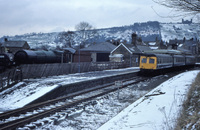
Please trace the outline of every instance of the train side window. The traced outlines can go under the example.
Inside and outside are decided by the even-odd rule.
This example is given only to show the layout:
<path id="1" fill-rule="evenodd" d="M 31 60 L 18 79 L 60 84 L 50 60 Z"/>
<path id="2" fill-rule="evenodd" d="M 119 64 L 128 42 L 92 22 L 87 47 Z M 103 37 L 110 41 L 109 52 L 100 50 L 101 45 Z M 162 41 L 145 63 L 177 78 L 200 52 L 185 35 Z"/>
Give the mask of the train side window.
<path id="1" fill-rule="evenodd" d="M 153 59 L 149 59 L 149 63 L 150 63 L 154 64 L 155 60 Z"/>
<path id="2" fill-rule="evenodd" d="M 142 60 L 142 63 L 146 63 L 147 61 L 146 57 L 145 59 L 144 57 Z"/>
<path id="3" fill-rule="evenodd" d="M 166 58 L 163 58 L 164 62 L 163 60 L 163 63 L 166 63 Z"/>

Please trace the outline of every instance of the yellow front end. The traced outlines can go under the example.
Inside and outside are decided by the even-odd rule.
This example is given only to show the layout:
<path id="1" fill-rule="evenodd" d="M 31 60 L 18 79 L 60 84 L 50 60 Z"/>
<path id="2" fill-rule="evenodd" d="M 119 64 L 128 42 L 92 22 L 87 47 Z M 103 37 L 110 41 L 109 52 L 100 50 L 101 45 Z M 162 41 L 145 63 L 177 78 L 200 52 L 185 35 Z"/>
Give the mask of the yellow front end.
<path id="1" fill-rule="evenodd" d="M 140 67 L 139 65 L 140 69 L 155 70 L 157 67 L 157 57 L 153 56 L 141 56 L 140 59 Z"/>

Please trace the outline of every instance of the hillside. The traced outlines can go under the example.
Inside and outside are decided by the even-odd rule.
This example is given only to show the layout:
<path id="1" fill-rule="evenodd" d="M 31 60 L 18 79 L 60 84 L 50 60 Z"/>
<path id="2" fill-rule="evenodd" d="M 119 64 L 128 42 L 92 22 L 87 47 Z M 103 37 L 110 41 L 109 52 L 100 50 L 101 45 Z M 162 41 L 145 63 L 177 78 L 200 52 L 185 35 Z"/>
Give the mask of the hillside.
<path id="1" fill-rule="evenodd" d="M 192 38 L 197 39 L 195 38 L 199 39 L 200 37 L 200 24 L 195 23 L 191 24 L 183 24 L 179 23 L 175 24 L 173 23 L 170 23 L 166 24 L 160 24 L 161 34 L 162 40 L 165 41 L 169 41 L 169 39 L 175 39 L 175 38 L 179 39 L 183 39 L 185 37 L 186 39 L 190 39 Z"/>
<path id="2" fill-rule="evenodd" d="M 200 24 L 193 23 L 193 24 L 169 23 L 160 23 L 156 21 L 148 21 L 150 22 L 140 23 L 135 23 L 132 25 L 119 27 L 115 27 L 102 29 L 97 29 L 92 31 L 88 31 L 88 36 L 86 39 L 86 46 L 87 46 L 92 43 L 97 43 L 114 40 L 118 40 L 125 41 L 129 43 L 130 43 L 131 39 L 131 34 L 135 32 L 139 36 L 141 37 L 143 41 L 155 41 L 156 37 L 159 41 L 161 39 L 164 41 L 169 41 L 169 39 L 183 39 L 183 37 L 186 37 L 186 39 L 194 38 L 198 38 L 199 40 L 200 32 Z M 52 49 L 58 47 L 68 47 L 69 45 L 68 41 L 70 40 L 65 37 L 64 38 L 63 32 L 54 32 L 50 33 L 33 33 L 21 35 L 12 36 L 8 36 L 6 37 L 10 40 L 24 40 L 28 42 L 31 47 L 35 49 L 39 48 L 43 48 Z M 70 39 L 71 39 L 72 47 L 76 46 L 82 42 L 81 33 L 82 32 L 74 31 Z M 0 40 L 3 41 L 4 37 L 3 36 Z"/>

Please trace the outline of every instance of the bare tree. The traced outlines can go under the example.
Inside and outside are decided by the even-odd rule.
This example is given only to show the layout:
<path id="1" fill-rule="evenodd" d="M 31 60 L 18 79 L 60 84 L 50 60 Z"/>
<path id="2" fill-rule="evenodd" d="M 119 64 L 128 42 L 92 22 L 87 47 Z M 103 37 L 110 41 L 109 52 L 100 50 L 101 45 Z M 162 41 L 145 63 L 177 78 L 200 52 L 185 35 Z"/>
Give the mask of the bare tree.
<path id="1" fill-rule="evenodd" d="M 72 31 L 69 31 L 65 32 L 61 32 L 59 35 L 59 41 L 61 41 L 63 43 L 64 47 L 72 47 L 72 46 L 74 42 L 74 32 Z"/>
<path id="2" fill-rule="evenodd" d="M 165 6 L 181 13 L 180 15 L 184 15 L 183 12 L 186 14 L 195 15 L 200 14 L 200 0 L 152 0 L 155 2 L 161 5 Z"/>
<path id="3" fill-rule="evenodd" d="M 81 22 L 75 26 L 75 29 L 78 31 L 84 31 L 92 29 L 92 25 L 91 25 L 87 22 L 83 22 L 85 21 Z"/>
<path id="4" fill-rule="evenodd" d="M 90 38 L 90 34 L 93 35 L 93 31 L 91 31 L 93 28 L 94 27 L 87 22 L 81 22 L 75 26 L 75 29 L 78 31 L 80 31 L 82 40 L 82 44 L 85 45 L 86 39 Z"/>

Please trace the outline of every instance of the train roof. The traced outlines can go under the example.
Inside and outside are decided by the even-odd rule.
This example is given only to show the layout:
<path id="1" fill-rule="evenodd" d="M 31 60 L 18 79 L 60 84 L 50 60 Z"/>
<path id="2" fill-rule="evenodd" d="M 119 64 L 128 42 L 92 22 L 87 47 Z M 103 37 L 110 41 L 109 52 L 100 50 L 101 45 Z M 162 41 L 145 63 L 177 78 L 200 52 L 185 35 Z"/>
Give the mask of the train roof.
<path id="1" fill-rule="evenodd" d="M 158 54 L 154 53 L 144 53 L 140 55 L 143 56 L 157 56 L 155 57 L 164 56 L 171 56 L 168 54 L 160 54 L 156 53 Z"/>
<path id="2" fill-rule="evenodd" d="M 184 53 L 178 50 L 168 49 L 155 49 L 157 50 L 153 50 L 148 52 L 146 50 L 146 53 L 161 54 L 174 54 L 179 55 Z"/>

